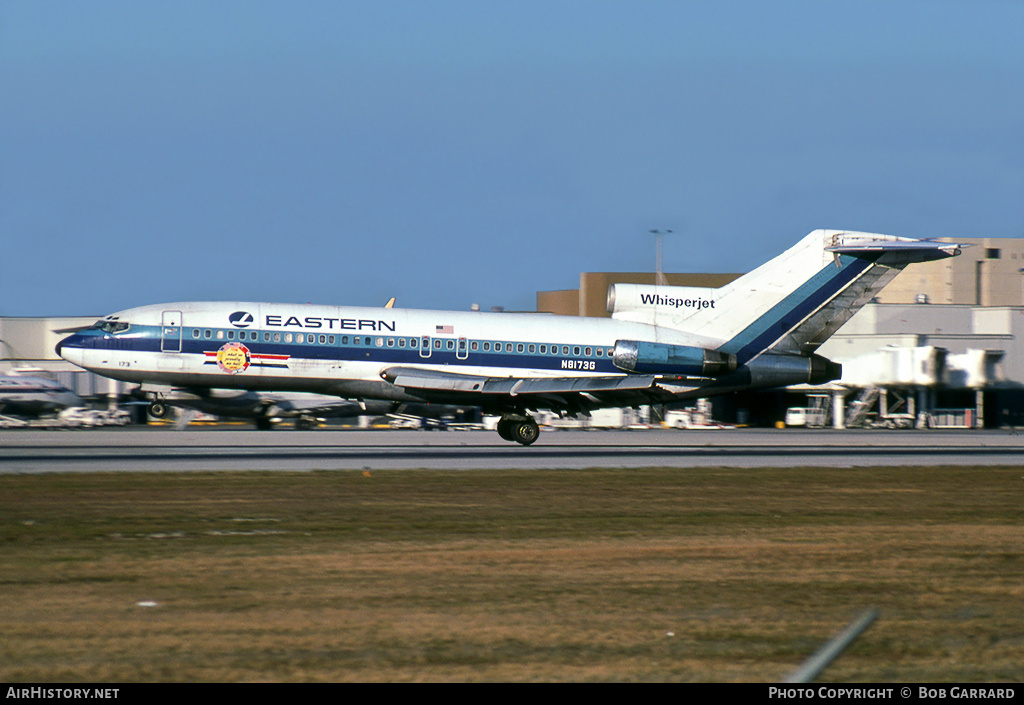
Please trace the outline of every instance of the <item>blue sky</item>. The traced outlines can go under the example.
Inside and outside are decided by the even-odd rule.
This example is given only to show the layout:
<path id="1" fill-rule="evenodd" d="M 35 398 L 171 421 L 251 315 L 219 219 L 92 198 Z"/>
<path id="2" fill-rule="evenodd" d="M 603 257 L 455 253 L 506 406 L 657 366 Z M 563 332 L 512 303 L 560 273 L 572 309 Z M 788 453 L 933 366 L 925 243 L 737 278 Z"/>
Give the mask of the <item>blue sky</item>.
<path id="1" fill-rule="evenodd" d="M 689 2 L 570 0 L 417 0 L 189 2 L 4 0 L 0 13 L 0 316 L 98 315 L 146 303 L 219 299 L 381 305 L 393 295 L 402 307 L 533 310 L 536 290 L 575 288 L 581 271 L 652 271 L 655 247 L 651 229 L 666 229 L 665 268 L 671 271 L 747 271 L 819 226 L 925 237 L 1024 237 L 1024 3 L 1016 0 Z"/>

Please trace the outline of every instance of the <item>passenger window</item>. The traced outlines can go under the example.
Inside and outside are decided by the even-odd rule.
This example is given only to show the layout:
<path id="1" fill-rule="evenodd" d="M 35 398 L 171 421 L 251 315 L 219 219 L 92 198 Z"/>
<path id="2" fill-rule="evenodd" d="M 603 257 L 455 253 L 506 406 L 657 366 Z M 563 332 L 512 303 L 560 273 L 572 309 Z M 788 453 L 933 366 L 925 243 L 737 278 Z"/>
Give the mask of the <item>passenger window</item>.
<path id="1" fill-rule="evenodd" d="M 592 354 L 592 350 L 589 346 L 584 349 L 584 356 L 590 357 Z"/>
<path id="2" fill-rule="evenodd" d="M 516 349 L 518 353 L 523 353 L 525 349 L 525 345 L 521 343 L 517 344 L 517 345 Z"/>
<path id="3" fill-rule="evenodd" d="M 326 335 L 322 334 L 319 335 L 319 341 L 317 341 L 321 344 L 325 344 L 326 342 Z"/>
<path id="4" fill-rule="evenodd" d="M 216 337 L 219 341 L 224 339 L 225 332 L 222 330 L 218 330 L 216 333 Z"/>
<path id="5" fill-rule="evenodd" d="M 273 335 L 273 341 L 276 342 L 281 342 L 281 334 L 275 332 Z"/>
<path id="6" fill-rule="evenodd" d="M 485 352 L 489 352 L 490 350 L 490 342 L 484 342 L 483 345 L 483 351 Z"/>
<path id="7" fill-rule="evenodd" d="M 204 338 L 209 340 L 212 336 L 212 331 L 208 329 L 204 330 Z"/>
<path id="8" fill-rule="evenodd" d="M 437 339 L 435 340 L 434 341 L 434 348 L 440 350 L 442 346 L 442 341 L 438 339 Z"/>
<path id="9" fill-rule="evenodd" d="M 569 347 L 567 346 L 562 346 L 562 355 L 568 355 L 569 353 Z"/>
<path id="10" fill-rule="evenodd" d="M 478 349 L 478 343 L 477 341 L 473 341 L 470 346 L 472 351 L 477 351 Z"/>
<path id="11" fill-rule="evenodd" d="M 333 335 L 329 335 L 328 338 L 328 344 L 333 345 L 335 344 L 335 336 Z"/>
<path id="12" fill-rule="evenodd" d="M 580 354 L 580 350 L 581 350 L 579 346 L 574 346 L 573 349 L 573 355 L 575 356 L 579 356 Z"/>
<path id="13" fill-rule="evenodd" d="M 446 346 L 447 350 L 453 350 L 455 346 L 454 345 L 454 341 L 450 339 L 446 341 Z"/>
<path id="14" fill-rule="evenodd" d="M 192 338 L 196 339 L 200 338 L 200 330 L 198 329 L 193 329 L 192 334 Z"/>
<path id="15" fill-rule="evenodd" d="M 511 343 L 506 343 L 505 346 L 505 351 L 510 353 L 513 352 L 513 344 Z"/>
<path id="16" fill-rule="evenodd" d="M 547 352 L 547 346 L 542 344 L 541 346 L 540 344 L 539 350 L 540 354 L 546 354 Z"/>

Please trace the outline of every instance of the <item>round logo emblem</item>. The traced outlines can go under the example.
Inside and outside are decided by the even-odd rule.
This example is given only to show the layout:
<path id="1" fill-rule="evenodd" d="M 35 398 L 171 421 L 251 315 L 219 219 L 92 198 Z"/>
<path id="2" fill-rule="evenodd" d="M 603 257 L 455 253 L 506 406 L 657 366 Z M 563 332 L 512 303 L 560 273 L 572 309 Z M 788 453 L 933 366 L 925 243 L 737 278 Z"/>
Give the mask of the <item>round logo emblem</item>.
<path id="1" fill-rule="evenodd" d="M 229 321 L 234 327 L 244 328 L 254 323 L 254 318 L 251 313 L 243 311 L 238 311 L 233 313 L 229 317 Z"/>
<path id="2" fill-rule="evenodd" d="M 216 358 L 219 368 L 229 374 L 234 374 L 245 371 L 250 364 L 250 351 L 244 344 L 236 342 L 224 344 L 217 352 Z"/>

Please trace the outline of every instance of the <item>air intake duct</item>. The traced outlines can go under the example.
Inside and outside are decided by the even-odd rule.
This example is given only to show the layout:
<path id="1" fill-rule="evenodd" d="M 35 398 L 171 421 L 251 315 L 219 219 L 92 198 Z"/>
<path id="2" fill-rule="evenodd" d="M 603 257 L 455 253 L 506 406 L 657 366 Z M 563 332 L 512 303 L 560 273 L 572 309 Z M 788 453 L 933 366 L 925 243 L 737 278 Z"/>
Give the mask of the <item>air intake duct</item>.
<path id="1" fill-rule="evenodd" d="M 737 366 L 736 357 L 727 353 L 691 346 L 683 346 L 640 341 L 618 340 L 614 346 L 612 362 L 615 366 L 627 372 L 680 375 L 700 377 L 714 377 L 734 371 Z"/>

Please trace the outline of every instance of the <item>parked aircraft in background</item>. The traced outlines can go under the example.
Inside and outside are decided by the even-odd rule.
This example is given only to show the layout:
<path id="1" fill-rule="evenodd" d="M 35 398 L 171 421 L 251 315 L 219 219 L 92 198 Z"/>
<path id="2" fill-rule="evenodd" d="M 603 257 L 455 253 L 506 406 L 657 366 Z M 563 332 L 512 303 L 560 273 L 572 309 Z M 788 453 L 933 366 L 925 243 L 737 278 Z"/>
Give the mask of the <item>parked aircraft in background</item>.
<path id="1" fill-rule="evenodd" d="M 529 446 L 539 437 L 531 411 L 552 410 L 562 414 L 585 414 L 602 407 L 666 404 L 741 390 L 824 383 L 840 378 L 841 366 L 815 354 L 818 347 L 908 264 L 955 256 L 961 250 L 954 244 L 867 233 L 817 229 L 776 258 L 722 288 L 708 288 L 614 284 L 608 292 L 612 319 L 286 304 L 189 302 L 144 306 L 112 314 L 57 344 L 58 355 L 75 364 L 110 378 L 141 383 L 143 390 L 158 395 L 175 388 L 194 392 L 218 387 L 254 391 L 314 392 L 352 399 L 475 405 L 501 417 L 497 429 L 502 438 Z"/>
<path id="2" fill-rule="evenodd" d="M 83 401 L 78 395 L 58 382 L 35 372 L 14 373 L 0 374 L 0 413 L 35 417 L 52 414 L 70 407 L 83 406 Z"/>
<path id="3" fill-rule="evenodd" d="M 161 418 L 166 415 L 168 406 L 181 407 L 222 417 L 251 419 L 260 430 L 272 429 L 276 421 L 286 419 L 295 419 L 296 429 L 312 428 L 317 418 L 337 418 L 363 416 L 383 416 L 394 410 L 399 405 L 394 402 L 375 401 L 357 402 L 319 394 L 276 392 L 253 392 L 237 389 L 212 389 L 196 388 L 191 390 L 171 389 L 160 394 L 159 399 L 151 403 L 148 410 L 151 416 Z"/>

